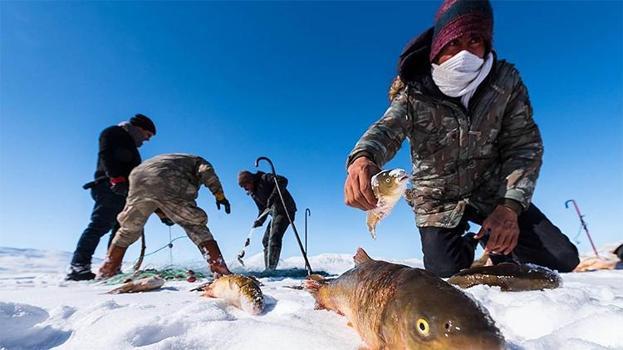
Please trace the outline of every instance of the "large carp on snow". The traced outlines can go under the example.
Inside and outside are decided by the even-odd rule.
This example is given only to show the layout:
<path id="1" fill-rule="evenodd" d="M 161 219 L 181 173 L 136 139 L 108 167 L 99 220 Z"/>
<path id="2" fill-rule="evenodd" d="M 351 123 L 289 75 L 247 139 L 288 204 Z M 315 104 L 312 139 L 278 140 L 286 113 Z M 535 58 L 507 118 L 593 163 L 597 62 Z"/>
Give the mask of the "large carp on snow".
<path id="1" fill-rule="evenodd" d="M 374 209 L 367 211 L 367 223 L 368 229 L 373 239 L 376 239 L 376 226 L 378 222 L 388 215 L 399 200 L 404 194 L 406 190 L 409 177 L 406 171 L 402 169 L 384 170 L 371 178 L 371 184 L 373 192 L 377 200 L 377 204 Z"/>
<path id="2" fill-rule="evenodd" d="M 503 349 L 505 345 L 504 339 L 485 309 L 456 288 L 425 270 L 371 259 L 363 249 L 359 248 L 354 258 L 356 266 L 334 280 L 305 280 L 305 287 L 315 297 L 317 308 L 331 310 L 346 316 L 352 326 L 371 349 Z"/>

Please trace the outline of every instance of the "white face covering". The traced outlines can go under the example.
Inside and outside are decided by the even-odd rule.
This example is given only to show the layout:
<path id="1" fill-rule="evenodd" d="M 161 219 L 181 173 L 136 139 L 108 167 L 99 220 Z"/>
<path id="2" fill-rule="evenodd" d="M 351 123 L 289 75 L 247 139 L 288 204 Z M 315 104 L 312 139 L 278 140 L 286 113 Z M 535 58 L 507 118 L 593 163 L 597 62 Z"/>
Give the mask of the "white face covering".
<path id="1" fill-rule="evenodd" d="M 432 77 L 435 83 L 444 94 L 451 97 L 461 97 L 462 104 L 467 108 L 469 101 L 479 85 L 487 76 L 491 69 L 493 61 L 493 54 L 490 52 L 484 60 L 466 50 L 462 50 L 451 58 L 440 65 L 432 63 Z"/>

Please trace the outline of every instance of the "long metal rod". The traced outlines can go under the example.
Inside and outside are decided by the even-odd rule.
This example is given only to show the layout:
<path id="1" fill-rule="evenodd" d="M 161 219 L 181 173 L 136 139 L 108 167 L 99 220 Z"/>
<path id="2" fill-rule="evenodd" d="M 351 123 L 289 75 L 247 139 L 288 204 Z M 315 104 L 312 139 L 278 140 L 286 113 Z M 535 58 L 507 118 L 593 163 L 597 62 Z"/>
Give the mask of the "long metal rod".
<path id="1" fill-rule="evenodd" d="M 587 235 L 590 243 L 594 252 L 597 258 L 599 255 L 593 241 L 586 224 L 583 218 L 585 216 L 581 214 L 579 207 L 574 199 L 570 199 L 565 202 L 565 207 L 569 209 L 568 202 L 572 202 L 575 208 L 577 214 L 580 220 L 581 224 Z"/>
<path id="2" fill-rule="evenodd" d="M 264 156 L 263 156 L 256 159 L 255 166 L 258 167 L 261 160 L 267 161 L 271 167 L 272 172 L 274 179 L 276 188 L 280 198 L 283 206 L 285 210 L 286 215 L 292 227 L 295 234 L 296 239 L 304 259 L 307 272 L 309 277 L 313 272 L 307 257 L 306 253 L 295 225 L 288 212 L 277 178 L 277 176 L 274 165 L 270 159 Z"/>
<path id="3" fill-rule="evenodd" d="M 307 244 L 308 230 L 308 216 L 311 216 L 311 212 L 309 208 L 306 208 L 305 211 L 305 251 L 307 254 L 308 250 Z"/>

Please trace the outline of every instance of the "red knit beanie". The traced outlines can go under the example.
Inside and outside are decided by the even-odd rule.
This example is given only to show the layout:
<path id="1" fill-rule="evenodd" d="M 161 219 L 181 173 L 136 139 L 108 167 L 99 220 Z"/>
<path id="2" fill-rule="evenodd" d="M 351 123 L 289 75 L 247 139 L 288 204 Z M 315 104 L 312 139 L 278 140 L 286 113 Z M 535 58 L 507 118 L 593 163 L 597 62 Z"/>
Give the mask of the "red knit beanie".
<path id="1" fill-rule="evenodd" d="M 466 34 L 477 34 L 481 35 L 489 49 L 491 49 L 493 24 L 493 18 L 492 9 L 488 0 L 444 0 L 435 17 L 435 23 L 431 49 L 429 58 L 432 63 L 442 49 L 450 42 Z"/>

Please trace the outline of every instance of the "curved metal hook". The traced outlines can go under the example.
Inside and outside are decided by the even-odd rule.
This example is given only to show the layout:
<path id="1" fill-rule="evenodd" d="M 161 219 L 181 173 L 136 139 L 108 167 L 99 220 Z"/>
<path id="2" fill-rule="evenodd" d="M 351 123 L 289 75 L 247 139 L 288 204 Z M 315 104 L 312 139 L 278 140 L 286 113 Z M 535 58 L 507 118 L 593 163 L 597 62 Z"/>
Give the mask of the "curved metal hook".
<path id="1" fill-rule="evenodd" d="M 565 208 L 569 208 L 568 203 L 571 202 L 575 203 L 575 200 L 571 199 L 569 201 L 568 199 L 565 203 Z"/>
<path id="2" fill-rule="evenodd" d="M 275 168 L 272 161 L 267 157 L 263 156 L 256 158 L 255 165 L 257 167 L 259 167 L 259 162 L 262 160 L 264 160 L 269 163 L 270 166 L 273 174 L 274 175 L 276 176 L 276 173 Z"/>
<path id="3" fill-rule="evenodd" d="M 305 212 L 306 217 L 309 216 L 311 216 L 311 211 L 308 207 L 307 209 L 306 207 Z"/>

